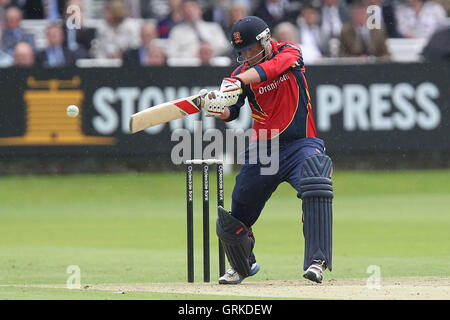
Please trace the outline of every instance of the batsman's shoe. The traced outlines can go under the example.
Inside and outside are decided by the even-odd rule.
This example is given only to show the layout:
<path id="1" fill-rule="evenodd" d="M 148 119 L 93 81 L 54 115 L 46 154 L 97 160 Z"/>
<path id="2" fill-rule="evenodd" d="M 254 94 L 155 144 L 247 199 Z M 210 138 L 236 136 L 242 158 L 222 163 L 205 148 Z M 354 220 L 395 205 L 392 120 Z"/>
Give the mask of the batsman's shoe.
<path id="1" fill-rule="evenodd" d="M 317 283 L 322 283 L 324 277 L 323 274 L 326 268 L 326 266 L 325 261 L 319 260 L 314 260 L 313 262 L 303 275 L 303 277 Z"/>
<path id="2" fill-rule="evenodd" d="M 242 276 L 236 271 L 232 268 L 230 268 L 223 276 L 219 278 L 219 284 L 240 284 L 243 280 L 245 277 Z M 254 275 L 258 272 L 260 268 L 259 264 L 255 262 L 255 263 L 252 264 L 250 277 Z"/>

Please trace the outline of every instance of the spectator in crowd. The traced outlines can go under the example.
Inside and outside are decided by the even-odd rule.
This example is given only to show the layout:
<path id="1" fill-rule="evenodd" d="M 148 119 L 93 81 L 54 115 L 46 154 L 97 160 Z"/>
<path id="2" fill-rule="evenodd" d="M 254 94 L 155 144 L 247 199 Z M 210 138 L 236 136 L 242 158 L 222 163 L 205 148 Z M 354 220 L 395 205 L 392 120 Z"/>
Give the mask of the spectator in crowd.
<path id="1" fill-rule="evenodd" d="M 311 2 L 311 0 L 287 0 L 287 4 L 286 7 L 289 13 L 290 12 L 294 15 L 292 16 L 295 20 L 295 18 L 299 13 L 302 6 L 306 4 Z M 314 3 L 317 5 L 320 1 L 321 0 L 314 0 Z"/>
<path id="2" fill-rule="evenodd" d="M 22 20 L 22 11 L 17 7 L 13 6 L 6 9 L 5 14 L 5 27 L 2 32 L 1 45 L 1 50 L 8 54 L 12 56 L 13 54 L 15 45 L 20 42 L 28 42 L 34 50 L 35 46 L 34 35 L 25 33 L 21 28 L 20 24 Z"/>
<path id="3" fill-rule="evenodd" d="M 394 7 L 392 1 L 393 0 L 368 0 L 368 5 L 370 6 L 377 5 L 381 10 L 381 22 L 385 25 L 387 33 L 389 38 L 396 38 L 400 37 L 400 36 L 397 30 L 397 23 L 395 15 Z"/>
<path id="4" fill-rule="evenodd" d="M 135 49 L 130 49 L 126 50 L 123 54 L 123 65 L 138 65 L 145 66 L 149 65 L 149 55 L 150 51 L 149 51 L 151 43 L 154 39 L 158 38 L 158 34 L 156 25 L 152 23 L 146 23 L 141 26 L 141 46 Z"/>
<path id="5" fill-rule="evenodd" d="M 323 41 L 328 42 L 329 39 L 335 38 L 339 38 L 343 23 L 348 22 L 348 11 L 344 1 L 342 0 L 322 0 L 321 15 L 321 30 Z"/>
<path id="6" fill-rule="evenodd" d="M 169 11 L 169 4 L 170 0 L 126 0 L 129 2 L 134 1 L 139 3 L 140 8 L 141 18 L 146 19 L 154 19 L 157 21 L 165 17 Z"/>
<path id="7" fill-rule="evenodd" d="M 447 17 L 449 17 L 450 15 L 450 0 L 434 0 L 438 3 L 441 4 L 445 11 L 446 11 Z"/>
<path id="8" fill-rule="evenodd" d="M 152 44 L 149 49 L 148 60 L 148 65 L 151 66 L 165 66 L 166 64 L 166 56 L 164 48 Z"/>
<path id="9" fill-rule="evenodd" d="M 448 24 L 438 28 L 432 35 L 429 41 L 422 51 L 422 55 L 425 61 L 428 62 L 441 61 L 445 61 L 450 62 L 450 24 Z"/>
<path id="10" fill-rule="evenodd" d="M 351 8 L 351 21 L 343 25 L 340 37 L 339 56 L 342 57 L 365 57 L 372 56 L 380 58 L 389 59 L 389 54 L 386 44 L 387 36 L 384 25 L 379 29 L 374 28 L 370 29 L 367 26 L 367 6 L 365 2 L 361 1 L 354 1 Z"/>
<path id="11" fill-rule="evenodd" d="M 143 14 L 141 13 L 146 10 L 145 3 L 145 2 L 149 3 L 152 1 L 134 0 L 124 0 L 125 5 L 127 13 L 129 18 L 138 19 L 142 18 Z"/>
<path id="12" fill-rule="evenodd" d="M 317 47 L 311 46 L 308 43 L 302 44 L 299 43 L 299 39 L 298 30 L 295 25 L 294 25 L 289 22 L 282 22 L 276 26 L 274 30 L 273 37 L 276 41 L 281 42 L 292 42 L 300 45 L 302 53 L 302 59 L 305 64 L 313 64 L 317 61 L 322 57 Z"/>
<path id="13" fill-rule="evenodd" d="M 0 68 L 5 68 L 10 66 L 14 64 L 14 60 L 12 56 L 7 54 L 4 52 L 0 50 Z"/>
<path id="14" fill-rule="evenodd" d="M 201 42 L 200 45 L 198 55 L 198 57 L 202 66 L 207 66 L 211 65 L 211 62 L 214 56 L 214 51 L 212 45 L 207 42 Z"/>
<path id="15" fill-rule="evenodd" d="M 248 13 L 251 9 L 251 5 L 249 0 L 214 0 L 209 2 L 203 14 L 203 20 L 210 22 L 215 22 L 221 25 L 225 32 L 226 30 L 231 28 L 233 24 L 230 20 L 230 9 L 234 6 L 235 10 L 237 5 Z"/>
<path id="16" fill-rule="evenodd" d="M 161 19 L 166 16 L 169 11 L 170 6 L 169 4 L 170 0 L 124 0 L 129 13 L 129 17 L 134 18 L 151 19 L 157 21 Z M 206 1 L 209 2 L 209 0 Z"/>
<path id="17" fill-rule="evenodd" d="M 20 42 L 15 46 L 13 55 L 14 59 L 14 66 L 23 67 L 30 67 L 34 66 L 35 61 L 35 57 L 33 49 L 31 45 L 27 42 Z"/>
<path id="18" fill-rule="evenodd" d="M 182 5 L 183 0 L 168 0 L 168 3 L 170 10 L 169 14 L 164 18 L 159 20 L 157 25 L 158 29 L 158 33 L 160 38 L 167 39 L 172 28 L 183 20 Z"/>
<path id="19" fill-rule="evenodd" d="M 210 22 L 215 22 L 221 25 L 224 30 L 231 29 L 233 24 L 230 20 L 230 10 L 232 6 L 239 5 L 240 9 L 242 7 L 246 12 L 250 12 L 251 8 L 250 0 L 214 0 L 209 3 L 203 15 L 203 20 Z"/>
<path id="20" fill-rule="evenodd" d="M 169 10 L 171 0 L 123 0 L 128 13 L 128 18 L 149 19 L 157 21 L 164 18 Z M 102 1 L 110 1 L 108 0 L 99 0 Z M 87 1 L 93 1 L 89 0 Z"/>
<path id="21" fill-rule="evenodd" d="M 196 61 L 193 61 L 192 65 L 199 66 L 222 66 L 222 67 L 231 65 L 231 61 L 230 57 L 226 56 L 214 56 L 214 50 L 211 44 L 207 42 L 201 42 L 200 45 L 199 50 Z"/>
<path id="22" fill-rule="evenodd" d="M 1 39 L 2 30 L 4 27 L 4 19 L 6 8 L 9 5 L 10 1 L 11 0 L 0 0 L 0 37 Z"/>
<path id="23" fill-rule="evenodd" d="M 139 31 L 140 27 L 138 23 L 134 20 L 127 18 L 127 14 L 125 6 L 122 0 L 110 0 L 105 3 L 104 12 L 104 19 L 98 28 L 96 38 L 94 41 L 92 49 L 95 58 L 112 59 L 122 59 L 122 52 L 130 48 L 137 48 L 140 44 L 140 40 Z"/>
<path id="24" fill-rule="evenodd" d="M 41 19 L 56 20 L 61 19 L 64 15 L 65 4 L 67 0 L 16 0 L 15 2 L 20 5 L 24 15 L 24 19 Z"/>
<path id="25" fill-rule="evenodd" d="M 289 20 L 289 16 L 286 9 L 287 5 L 287 0 L 260 0 L 259 7 L 258 5 L 254 12 L 254 15 L 259 17 L 265 21 L 268 25 L 271 30 L 279 23 Z"/>
<path id="26" fill-rule="evenodd" d="M 64 32 L 62 26 L 56 23 L 51 23 L 46 30 L 47 43 L 48 43 L 47 47 L 36 55 L 36 64 L 42 67 L 50 68 L 59 67 L 70 66 L 74 64 L 74 58 L 72 53 L 67 47 L 63 47 L 64 37 Z"/>
<path id="27" fill-rule="evenodd" d="M 310 63 L 324 56 L 329 56 L 330 54 L 328 40 L 322 36 L 322 30 L 320 24 L 320 8 L 316 7 L 309 3 L 303 5 L 296 21 L 296 25 L 298 29 L 299 38 L 298 41 L 303 51 L 305 61 Z"/>
<path id="28" fill-rule="evenodd" d="M 203 13 L 203 17 L 204 21 L 210 22 L 214 22 L 220 25 L 224 30 L 228 24 L 228 9 L 231 3 L 231 0 L 212 0 L 209 5 Z"/>
<path id="29" fill-rule="evenodd" d="M 273 38 L 278 42 L 289 42 L 298 43 L 298 38 L 297 31 L 295 27 L 292 23 L 286 21 L 286 22 L 279 23 L 274 29 L 273 32 Z"/>
<path id="30" fill-rule="evenodd" d="M 205 22 L 202 18 L 202 10 L 199 6 L 196 1 L 191 0 L 183 1 L 183 14 L 184 22 L 175 26 L 171 31 L 169 35 L 168 49 L 167 54 L 169 58 L 176 59 L 190 59 L 197 58 L 197 56 L 201 42 L 206 42 L 210 43 L 214 50 L 214 56 L 225 55 L 230 51 L 230 44 L 219 24 L 212 22 Z"/>
<path id="31" fill-rule="evenodd" d="M 84 26 L 84 10 L 83 5 L 81 0 L 69 0 L 67 3 L 67 8 L 65 11 L 65 16 L 64 31 L 65 35 L 64 40 L 64 47 L 67 47 L 73 54 L 75 60 L 89 58 L 89 54 L 91 47 L 92 42 L 96 36 L 96 29 Z M 80 9 L 76 13 L 80 12 L 79 21 L 75 21 L 72 16 L 76 11 L 72 11 L 73 5 Z M 79 27 L 71 24 L 75 22 L 79 22 Z"/>
<path id="32" fill-rule="evenodd" d="M 436 28 L 444 24 L 446 19 L 446 13 L 442 5 L 434 1 L 418 0 L 404 0 L 403 3 L 398 6 L 396 10 L 396 17 L 398 24 L 398 31 L 404 38 L 429 38 Z"/>
<path id="33" fill-rule="evenodd" d="M 4 28 L 4 20 L 6 8 L 9 4 L 11 0 L 0 0 L 0 40 L 2 37 L 2 32 Z M 4 52 L 3 52 L 0 47 L 0 68 L 9 66 L 13 64 L 13 60 L 12 56 L 9 55 Z"/>
<path id="34" fill-rule="evenodd" d="M 228 11 L 228 20 L 224 30 L 226 35 L 227 39 L 231 39 L 231 29 L 234 24 L 235 23 L 241 19 L 249 15 L 249 11 L 246 6 L 239 2 L 234 2 L 229 6 Z"/>

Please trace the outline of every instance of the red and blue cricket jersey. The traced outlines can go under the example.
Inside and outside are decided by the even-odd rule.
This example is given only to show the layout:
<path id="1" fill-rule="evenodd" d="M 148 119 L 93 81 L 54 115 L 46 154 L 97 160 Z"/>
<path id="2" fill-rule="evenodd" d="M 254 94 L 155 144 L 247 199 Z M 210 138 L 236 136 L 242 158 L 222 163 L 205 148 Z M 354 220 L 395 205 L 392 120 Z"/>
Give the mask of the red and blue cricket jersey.
<path id="1" fill-rule="evenodd" d="M 253 128 L 256 135 L 254 139 L 259 139 L 260 129 L 266 129 L 268 139 L 276 137 L 271 135 L 271 129 L 279 130 L 279 139 L 285 141 L 295 140 L 307 137 L 316 137 L 316 130 L 312 113 L 310 97 L 305 76 L 305 69 L 300 48 L 295 43 L 278 43 L 272 40 L 273 57 L 253 67 L 259 74 L 262 81 L 245 86 L 237 104 L 230 107 L 230 117 L 225 121 L 231 121 L 239 117 L 239 111 L 247 98 L 252 111 L 252 118 L 254 119 Z M 234 70 L 231 76 L 237 76 L 251 67 L 248 63 L 244 63 Z"/>

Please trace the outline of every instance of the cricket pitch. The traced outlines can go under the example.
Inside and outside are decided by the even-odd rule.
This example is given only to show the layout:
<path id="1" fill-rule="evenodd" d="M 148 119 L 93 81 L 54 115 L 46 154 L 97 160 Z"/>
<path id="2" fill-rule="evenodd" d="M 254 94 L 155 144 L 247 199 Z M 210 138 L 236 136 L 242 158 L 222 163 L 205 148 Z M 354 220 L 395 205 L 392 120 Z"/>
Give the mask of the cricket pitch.
<path id="1" fill-rule="evenodd" d="M 222 296 L 251 297 L 258 297 L 270 299 L 328 299 L 351 300 L 450 300 L 450 277 L 400 277 L 398 278 L 385 278 L 381 280 L 379 287 L 367 285 L 366 279 L 333 279 L 325 280 L 323 284 L 315 284 L 306 280 L 266 281 L 246 281 L 238 285 L 220 285 L 215 282 L 207 283 L 147 283 L 125 284 L 93 284 L 83 285 L 80 290 L 94 290 L 118 292 L 125 294 L 129 292 L 145 292 L 212 295 Z M 21 287 L 56 288 L 65 288 L 65 285 L 14 285 Z"/>

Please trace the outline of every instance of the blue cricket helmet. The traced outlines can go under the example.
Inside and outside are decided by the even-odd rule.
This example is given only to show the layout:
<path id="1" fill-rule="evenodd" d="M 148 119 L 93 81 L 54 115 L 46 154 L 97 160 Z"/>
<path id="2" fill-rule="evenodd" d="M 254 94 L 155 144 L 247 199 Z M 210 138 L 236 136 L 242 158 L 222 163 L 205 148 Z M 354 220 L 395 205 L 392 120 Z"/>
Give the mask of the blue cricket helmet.
<path id="1" fill-rule="evenodd" d="M 233 51 L 236 53 L 249 49 L 257 43 L 260 42 L 264 48 L 270 39 L 270 30 L 266 22 L 260 18 L 255 16 L 247 16 L 236 22 L 233 26 L 231 32 L 231 43 L 233 47 Z"/>

